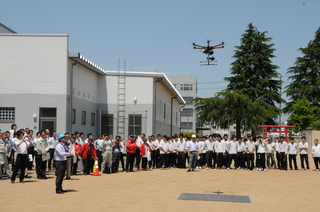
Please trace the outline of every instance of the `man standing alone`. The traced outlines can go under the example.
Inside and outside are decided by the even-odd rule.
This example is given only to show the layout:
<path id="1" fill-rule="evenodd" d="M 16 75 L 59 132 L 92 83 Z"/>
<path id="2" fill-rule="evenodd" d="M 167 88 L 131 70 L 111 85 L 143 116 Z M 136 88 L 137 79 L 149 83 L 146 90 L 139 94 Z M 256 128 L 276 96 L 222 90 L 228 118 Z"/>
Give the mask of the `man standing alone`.
<path id="1" fill-rule="evenodd" d="M 199 148 L 198 142 L 196 142 L 196 135 L 193 134 L 191 137 L 191 142 L 190 140 L 187 144 L 187 148 L 189 159 L 189 166 L 187 172 L 194 171 L 196 164 L 198 156 L 198 152 Z"/>

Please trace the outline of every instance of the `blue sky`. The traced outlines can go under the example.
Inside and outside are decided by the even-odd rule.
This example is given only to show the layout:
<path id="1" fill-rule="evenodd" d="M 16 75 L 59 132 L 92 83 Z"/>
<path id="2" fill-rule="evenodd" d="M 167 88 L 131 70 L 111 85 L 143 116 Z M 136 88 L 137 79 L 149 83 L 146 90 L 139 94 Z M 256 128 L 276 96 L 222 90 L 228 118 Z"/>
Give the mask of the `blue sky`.
<path id="1" fill-rule="evenodd" d="M 105 69 L 112 70 L 117 70 L 117 58 L 127 57 L 127 70 L 155 69 L 171 75 L 175 74 L 196 76 L 198 80 L 198 96 L 203 97 L 209 97 L 226 87 L 227 83 L 222 79 L 230 74 L 230 66 L 235 45 L 240 45 L 240 39 L 250 21 L 261 31 L 268 31 L 267 36 L 272 37 L 276 50 L 274 54 L 278 57 L 272 61 L 281 68 L 277 71 L 284 75 L 285 87 L 288 83 L 286 72 L 288 67 L 292 66 L 296 58 L 301 54 L 296 50 L 300 47 L 306 47 L 307 43 L 314 38 L 314 33 L 320 26 L 320 0 L 220 0 L 199 0 L 195 1 L 187 0 L 156 1 L 150 0 L 107 0 L 103 1 L 61 0 L 50 1 L 44 0 L 1 0 L 0 15 L 0 22 L 19 33 L 38 34 L 69 34 L 69 50 L 78 52 Z M 225 49 L 216 50 L 214 55 L 218 62 L 218 66 L 200 66 L 199 61 L 204 60 L 206 56 L 198 51 L 192 49 L 192 43 L 205 44 L 207 40 L 211 40 L 211 44 L 217 44 L 223 40 L 226 44 Z"/>

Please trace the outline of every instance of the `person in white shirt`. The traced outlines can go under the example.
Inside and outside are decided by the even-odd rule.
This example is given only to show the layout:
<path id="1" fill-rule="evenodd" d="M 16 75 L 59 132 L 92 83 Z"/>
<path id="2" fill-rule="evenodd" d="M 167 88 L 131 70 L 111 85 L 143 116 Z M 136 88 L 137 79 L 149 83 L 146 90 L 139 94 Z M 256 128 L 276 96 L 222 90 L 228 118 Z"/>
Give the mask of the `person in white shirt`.
<path id="1" fill-rule="evenodd" d="M 320 140 L 316 139 L 314 141 L 314 146 L 312 148 L 312 157 L 314 160 L 315 165 L 316 169 L 316 171 L 319 171 L 320 155 L 320 147 L 319 143 L 318 145 L 319 141 Z"/>
<path id="2" fill-rule="evenodd" d="M 245 165 L 244 166 L 245 157 L 243 155 L 245 154 L 246 150 L 244 142 L 243 142 L 241 137 L 238 137 L 237 140 L 238 145 L 237 148 L 236 165 L 236 167 L 239 171 L 239 169 L 243 169 Z"/>
<path id="3" fill-rule="evenodd" d="M 186 150 L 186 142 L 184 138 L 183 139 L 183 135 L 184 134 L 180 133 L 177 143 L 178 153 L 178 168 L 184 168 L 182 169 L 186 168 L 186 156 L 185 158 Z"/>
<path id="4" fill-rule="evenodd" d="M 159 134 L 158 133 L 157 138 L 154 142 L 154 154 L 155 154 L 154 158 L 153 169 L 156 168 L 161 168 L 160 165 L 160 144 L 162 140 L 162 136 L 163 135 Z"/>
<path id="5" fill-rule="evenodd" d="M 246 143 L 247 155 L 246 153 L 247 157 L 247 166 L 248 170 L 253 170 L 254 168 L 254 156 L 255 148 L 255 144 L 253 140 L 253 136 L 251 135 L 248 136 L 248 141 Z"/>
<path id="6" fill-rule="evenodd" d="M 36 139 L 37 152 L 36 163 L 36 167 L 37 179 L 47 179 L 46 174 L 46 169 L 47 161 L 45 160 L 43 161 L 42 157 L 47 155 L 50 148 L 50 147 L 47 140 L 45 131 L 43 129 L 40 133 L 40 137 Z"/>
<path id="7" fill-rule="evenodd" d="M 27 137 L 22 131 L 18 131 L 16 132 L 16 136 L 13 140 L 14 144 L 15 143 L 17 154 L 17 158 L 13 174 L 12 173 L 11 183 L 14 183 L 16 178 L 16 176 L 20 168 L 21 173 L 20 174 L 20 182 L 23 183 L 24 181 L 25 174 L 25 170 L 27 166 L 29 161 L 27 151 L 28 147 L 33 146 L 32 142 L 28 142 L 24 139 Z"/>
<path id="8" fill-rule="evenodd" d="M 290 142 L 288 145 L 289 162 L 290 171 L 291 170 L 293 170 L 292 164 L 292 160 L 294 163 L 295 170 L 298 170 L 297 164 L 296 157 L 298 153 L 298 147 L 294 140 L 294 138 L 292 138 L 291 137 Z"/>
<path id="9" fill-rule="evenodd" d="M 56 138 L 57 134 L 56 131 L 53 131 L 52 133 L 52 137 L 50 134 L 50 130 L 48 129 L 45 130 L 46 136 L 47 141 L 48 139 L 49 149 L 50 159 L 48 161 L 48 168 L 49 172 L 52 168 L 53 167 L 55 167 L 55 165 L 53 161 L 54 161 L 54 153 L 55 145 L 57 144 L 57 140 Z"/>
<path id="10" fill-rule="evenodd" d="M 269 168 L 273 167 L 276 168 L 276 165 L 274 155 L 274 143 L 271 138 L 267 138 L 267 144 L 266 153 L 267 167 Z"/>
<path id="11" fill-rule="evenodd" d="M 288 148 L 287 144 L 284 140 L 284 137 L 282 136 L 280 136 L 279 151 L 280 149 L 280 159 L 281 165 L 280 170 L 287 170 L 287 152 Z"/>
<path id="12" fill-rule="evenodd" d="M 280 150 L 279 145 L 281 140 L 280 137 L 278 137 L 274 144 L 274 148 L 276 156 L 277 164 L 277 168 L 280 169 L 281 167 L 280 152 Z"/>
<path id="13" fill-rule="evenodd" d="M 172 141 L 173 143 L 173 167 L 176 168 L 178 167 L 178 155 L 179 157 L 178 150 L 178 136 L 176 133 L 173 137 Z"/>
<path id="14" fill-rule="evenodd" d="M 208 139 L 205 142 L 205 143 L 204 147 L 206 151 L 206 158 L 207 170 L 213 168 L 213 157 L 215 157 L 214 152 L 214 148 L 215 142 L 213 136 L 214 135 L 210 135 Z"/>
<path id="15" fill-rule="evenodd" d="M 223 164 L 224 156 L 226 152 L 226 144 L 224 140 L 221 140 L 221 135 L 219 134 L 216 135 L 215 149 L 217 160 L 217 167 L 218 169 L 222 169 Z"/>
<path id="16" fill-rule="evenodd" d="M 0 142 L 0 180 L 2 180 L 2 172 L 3 168 L 4 170 L 10 178 L 12 177 L 12 173 L 9 167 L 9 164 L 7 158 L 11 157 L 10 156 L 11 150 L 11 146 L 7 139 L 7 135 L 8 134 L 4 133 L 1 135 Z"/>
<path id="17" fill-rule="evenodd" d="M 150 148 L 150 160 L 148 162 L 149 169 L 152 170 L 153 165 L 152 165 L 154 161 L 154 142 L 153 138 L 154 136 L 152 135 L 150 136 L 148 136 L 148 140 L 147 143 L 149 144 Z"/>
<path id="18" fill-rule="evenodd" d="M 163 169 L 167 170 L 168 168 L 168 164 L 169 160 L 168 156 L 169 152 L 169 142 L 167 141 L 167 137 L 165 134 L 162 138 L 164 139 L 162 140 L 161 141 L 159 146 L 160 152 L 160 161 L 159 166 L 161 170 Z"/>
<path id="19" fill-rule="evenodd" d="M 255 165 L 257 166 L 259 171 L 266 171 L 265 154 L 267 146 L 265 141 L 263 140 L 261 136 L 258 136 L 258 141 L 256 142 L 257 150 L 257 162 L 259 162 Z"/>
<path id="20" fill-rule="evenodd" d="M 305 160 L 306 166 L 306 170 L 309 170 L 308 153 L 308 142 L 306 142 L 306 137 L 303 136 L 301 139 L 301 142 L 299 144 L 300 155 L 301 167 L 303 171 L 305 169 L 304 162 Z"/>
<path id="21" fill-rule="evenodd" d="M 142 142 L 143 144 L 143 139 L 145 138 L 145 134 L 143 133 L 139 136 L 137 136 L 136 143 L 138 148 L 136 149 L 135 158 L 136 159 L 135 162 L 135 169 L 136 167 L 138 171 L 140 168 L 141 157 L 140 153 L 140 149 Z"/>
<path id="22" fill-rule="evenodd" d="M 229 159 L 227 158 L 229 158 L 229 154 L 226 148 L 226 151 L 224 155 L 223 156 L 223 167 L 224 169 L 227 168 L 228 163 Z M 227 147 L 230 141 L 227 134 L 224 134 L 223 139 L 225 143 L 226 147 Z"/>
<path id="23" fill-rule="evenodd" d="M 206 138 L 208 137 L 204 136 L 203 135 L 202 140 L 200 140 L 198 144 L 199 144 L 199 153 L 198 168 L 201 169 L 202 169 L 202 167 L 206 165 L 206 154 L 205 141 L 208 139 Z"/>
<path id="24" fill-rule="evenodd" d="M 110 136 L 106 134 L 103 134 L 102 137 L 101 144 L 103 152 L 102 155 L 103 158 L 101 166 L 102 172 L 102 173 L 106 173 L 110 174 L 111 173 L 112 157 L 112 141 L 110 140 Z"/>
<path id="25" fill-rule="evenodd" d="M 230 141 L 231 142 L 228 142 L 226 146 L 228 154 L 229 154 L 228 158 L 227 169 L 229 170 L 231 167 L 232 159 L 234 162 L 235 169 L 236 167 L 237 169 L 236 165 L 237 167 L 236 161 L 238 145 L 237 138 L 234 136 L 233 136 Z"/>

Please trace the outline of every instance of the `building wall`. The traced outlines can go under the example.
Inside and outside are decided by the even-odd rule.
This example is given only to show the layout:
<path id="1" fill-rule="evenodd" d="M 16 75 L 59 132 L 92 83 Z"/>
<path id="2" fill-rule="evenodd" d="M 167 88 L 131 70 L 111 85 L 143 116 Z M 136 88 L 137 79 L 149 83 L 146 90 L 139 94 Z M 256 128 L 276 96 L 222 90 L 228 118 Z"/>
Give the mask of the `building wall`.
<path id="1" fill-rule="evenodd" d="M 66 128 L 66 122 L 65 122 L 67 102 L 66 103 L 67 83 L 67 71 L 68 35 L 33 35 L 11 34 L 0 34 L 0 73 L 2 77 L 0 79 L 0 89 L 1 107 L 15 107 L 15 118 L 14 122 L 21 128 L 29 127 L 35 131 L 39 131 L 39 107 L 57 107 L 57 131 L 64 132 Z M 0 127 L 3 131 L 9 129 L 12 123 L 0 123 Z"/>
<path id="2" fill-rule="evenodd" d="M 196 112 L 194 109 L 194 105 L 193 103 L 189 103 L 189 99 L 193 98 L 191 99 L 197 98 L 197 78 L 194 76 L 170 76 L 168 77 L 172 83 L 176 88 L 184 99 L 185 99 L 186 103 L 185 107 L 182 108 L 181 121 L 181 131 L 196 132 Z M 193 116 L 183 116 L 184 112 L 188 111 L 193 110 L 192 115 Z M 190 124 L 186 126 L 185 128 L 184 126 L 185 122 Z M 192 90 L 186 90 L 187 87 L 191 88 L 192 86 Z M 186 84 L 190 86 L 185 86 Z M 192 127 L 190 127 L 191 125 L 192 123 Z"/>
<path id="3" fill-rule="evenodd" d="M 96 136 L 99 134 L 98 130 L 99 126 L 97 121 L 99 113 L 97 110 L 98 90 L 98 86 L 99 78 L 103 78 L 106 76 L 99 75 L 96 73 L 77 63 L 73 68 L 73 99 L 72 108 L 76 110 L 75 117 L 75 124 L 72 124 L 72 128 L 67 128 L 70 132 L 74 133 L 76 131 L 87 133 L 91 132 Z M 86 112 L 86 119 L 85 124 L 82 124 L 82 111 Z M 92 126 L 91 120 L 91 116 L 92 112 L 94 115 L 94 122 Z M 69 76 L 69 89 L 71 89 L 71 76 Z M 69 126 L 70 124 L 70 118 L 66 119 Z M 69 68 L 73 61 L 69 59 Z M 71 116 L 69 108 L 68 110 L 68 116 Z"/>

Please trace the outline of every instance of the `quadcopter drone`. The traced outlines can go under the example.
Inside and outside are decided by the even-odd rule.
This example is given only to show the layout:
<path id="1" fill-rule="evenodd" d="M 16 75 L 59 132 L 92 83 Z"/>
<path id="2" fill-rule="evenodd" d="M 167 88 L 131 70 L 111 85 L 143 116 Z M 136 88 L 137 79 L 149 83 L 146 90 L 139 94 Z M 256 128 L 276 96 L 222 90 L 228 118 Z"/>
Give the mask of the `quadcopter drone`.
<path id="1" fill-rule="evenodd" d="M 214 46 L 210 46 L 210 41 L 207 41 L 207 46 L 201 46 L 194 43 L 193 44 L 193 48 L 196 49 L 200 49 L 201 52 L 207 55 L 207 61 L 200 61 L 201 65 L 200 63 L 201 66 L 208 65 L 218 65 L 216 64 L 212 64 L 212 62 L 216 62 L 214 57 L 212 56 L 214 53 L 213 49 L 220 49 L 224 48 L 224 42 L 223 42 L 220 44 Z"/>

